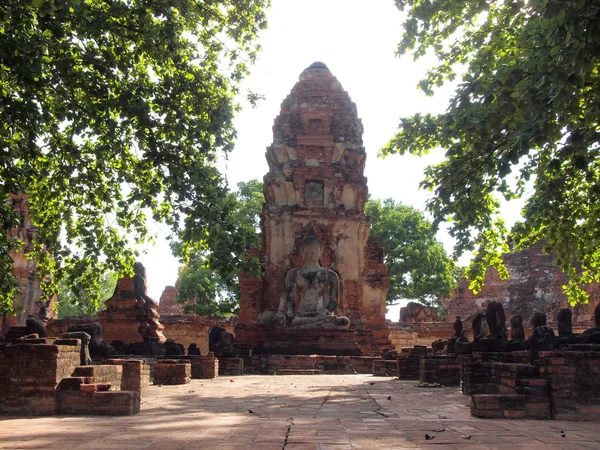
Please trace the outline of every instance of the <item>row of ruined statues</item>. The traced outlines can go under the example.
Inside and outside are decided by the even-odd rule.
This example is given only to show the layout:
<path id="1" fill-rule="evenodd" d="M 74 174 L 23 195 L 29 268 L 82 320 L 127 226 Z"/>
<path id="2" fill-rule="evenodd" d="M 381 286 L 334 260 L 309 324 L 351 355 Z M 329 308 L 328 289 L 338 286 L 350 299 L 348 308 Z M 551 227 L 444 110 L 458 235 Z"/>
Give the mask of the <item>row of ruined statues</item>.
<path id="1" fill-rule="evenodd" d="M 526 340 L 522 317 L 518 315 L 511 316 L 511 337 L 509 341 L 505 314 L 503 305 L 495 300 L 488 304 L 485 312 L 478 313 L 472 321 L 473 342 L 468 341 L 468 331 L 464 330 L 461 318 L 457 316 L 454 326 L 454 335 L 447 340 L 439 340 L 432 343 L 433 350 L 439 352 L 468 354 L 474 352 L 496 352 L 530 350 L 535 358 L 540 351 L 548 351 L 569 345 L 578 344 L 600 344 L 600 304 L 595 308 L 594 313 L 595 327 L 589 329 L 580 334 L 572 332 L 572 311 L 567 308 L 559 310 L 557 317 L 558 337 L 551 327 L 547 325 L 546 314 L 539 312 L 534 313 L 531 319 L 532 335 Z"/>

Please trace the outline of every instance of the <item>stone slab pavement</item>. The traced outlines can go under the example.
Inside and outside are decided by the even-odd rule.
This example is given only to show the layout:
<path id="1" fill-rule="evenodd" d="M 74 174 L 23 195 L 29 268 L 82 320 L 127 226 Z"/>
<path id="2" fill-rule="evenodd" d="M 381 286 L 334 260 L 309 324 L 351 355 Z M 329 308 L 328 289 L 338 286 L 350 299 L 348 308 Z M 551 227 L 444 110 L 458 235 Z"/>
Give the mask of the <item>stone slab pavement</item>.
<path id="1" fill-rule="evenodd" d="M 149 395 L 142 400 L 142 411 L 139 415 L 124 417 L 83 416 L 22 417 L 0 416 L 0 449 L 220 449 L 290 449 L 344 450 L 349 449 L 533 449 L 600 449 L 600 423 L 553 421 L 478 419 L 470 416 L 470 398 L 461 394 L 458 388 L 419 388 L 416 381 L 407 381 L 363 375 L 276 375 L 272 376 L 256 376 L 222 377 L 210 380 L 193 380 L 190 384 L 175 386 L 151 386 Z"/>

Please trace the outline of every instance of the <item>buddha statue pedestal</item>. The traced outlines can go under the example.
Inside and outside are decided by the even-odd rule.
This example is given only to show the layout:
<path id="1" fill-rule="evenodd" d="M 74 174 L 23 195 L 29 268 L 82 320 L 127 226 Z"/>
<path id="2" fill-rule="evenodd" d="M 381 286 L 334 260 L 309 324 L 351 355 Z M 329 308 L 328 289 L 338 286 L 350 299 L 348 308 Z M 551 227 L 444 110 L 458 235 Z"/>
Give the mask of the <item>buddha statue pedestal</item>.
<path id="1" fill-rule="evenodd" d="M 352 331 L 266 331 L 255 335 L 255 348 L 252 354 L 261 355 L 324 355 L 347 356 L 360 356 L 363 354 L 357 341 L 357 333 Z"/>

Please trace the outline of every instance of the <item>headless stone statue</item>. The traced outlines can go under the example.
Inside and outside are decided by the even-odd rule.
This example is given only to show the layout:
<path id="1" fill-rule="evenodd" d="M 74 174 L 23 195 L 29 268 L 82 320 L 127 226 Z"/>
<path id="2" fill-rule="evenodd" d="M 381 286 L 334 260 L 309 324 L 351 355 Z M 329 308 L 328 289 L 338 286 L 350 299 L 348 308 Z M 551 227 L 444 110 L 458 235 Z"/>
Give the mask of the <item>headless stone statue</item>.
<path id="1" fill-rule="evenodd" d="M 303 241 L 301 250 L 304 261 L 303 267 L 291 269 L 286 276 L 286 291 L 285 296 L 287 309 L 284 316 L 280 320 L 287 330 L 345 330 L 349 328 L 350 322 L 348 318 L 333 316 L 333 311 L 337 308 L 338 300 L 339 282 L 338 275 L 334 272 L 320 266 L 319 261 L 322 254 L 322 244 L 317 236 L 307 236 Z"/>
<path id="2" fill-rule="evenodd" d="M 516 315 L 511 318 L 511 337 L 512 341 L 525 341 L 525 333 L 522 321 L 522 317 L 520 315 Z"/>
<path id="3" fill-rule="evenodd" d="M 85 332 L 80 331 L 78 332 L 67 332 L 63 333 L 61 337 L 65 339 L 78 339 L 81 341 L 80 360 L 80 365 L 90 365 L 92 362 L 89 351 L 89 345 L 91 340 L 91 336 Z"/>
<path id="4" fill-rule="evenodd" d="M 502 304 L 496 301 L 491 301 L 488 305 L 486 309 L 486 320 L 488 324 L 489 329 L 489 333 L 490 333 L 488 337 L 500 340 L 505 340 L 507 336 L 506 319 L 504 309 Z"/>
<path id="5" fill-rule="evenodd" d="M 503 306 L 502 304 L 496 301 L 492 301 L 487 306 L 485 315 L 489 330 L 489 334 L 485 339 L 481 339 L 480 343 L 483 351 L 489 352 L 506 351 L 507 338 L 506 319 Z"/>
<path id="6" fill-rule="evenodd" d="M 216 357 L 221 357 L 226 358 L 235 356 L 234 341 L 234 335 L 225 329 L 220 327 L 211 327 L 209 330 L 209 351 L 213 353 Z"/>
<path id="7" fill-rule="evenodd" d="M 587 330 L 582 333 L 581 338 L 581 342 L 588 344 L 600 344 L 600 304 L 598 304 L 595 309 L 594 312 L 595 327 Z"/>
<path id="8" fill-rule="evenodd" d="M 509 351 L 520 351 L 525 350 L 525 333 L 522 321 L 522 317 L 519 315 L 514 315 L 511 319 L 511 341 L 509 341 L 508 348 Z"/>
<path id="9" fill-rule="evenodd" d="M 564 308 L 559 311 L 557 315 L 557 319 L 559 336 L 556 340 L 556 348 L 576 343 L 579 337 L 580 336 L 572 332 L 572 311 L 568 308 Z"/>
<path id="10" fill-rule="evenodd" d="M 76 325 L 68 328 L 68 332 L 84 332 L 90 336 L 89 345 L 89 353 L 92 358 L 106 358 L 114 354 L 115 350 L 113 347 L 103 340 L 103 332 L 101 324 L 98 322 L 88 325 Z"/>
<path id="11" fill-rule="evenodd" d="M 453 327 L 455 332 L 453 336 L 449 339 L 447 344 L 446 351 L 448 353 L 456 353 L 459 347 L 457 344 L 460 342 L 468 342 L 463 335 L 463 323 L 460 316 L 457 316 Z"/>
<path id="12" fill-rule="evenodd" d="M 554 347 L 555 333 L 550 327 L 546 325 L 546 317 L 545 313 L 535 312 L 531 320 L 531 324 L 533 328 L 533 331 L 532 335 L 528 341 L 528 345 L 531 351 L 531 355 L 532 359 L 538 359 L 540 351 L 551 351 Z"/>
<path id="13" fill-rule="evenodd" d="M 51 315 L 50 307 L 51 299 L 46 302 L 41 304 L 37 315 L 29 315 L 26 320 L 27 333 L 32 334 L 37 334 L 41 338 L 47 337 L 47 333 L 46 326 Z"/>
<path id="14" fill-rule="evenodd" d="M 190 344 L 188 347 L 187 354 L 191 356 L 201 356 L 201 352 L 196 343 L 190 343 Z"/>
<path id="15" fill-rule="evenodd" d="M 473 318 L 472 322 L 473 342 L 460 344 L 459 349 L 459 353 L 468 354 L 475 352 L 481 351 L 481 346 L 480 342 L 486 335 L 486 331 L 484 326 L 486 314 L 482 312 L 480 312 Z"/>

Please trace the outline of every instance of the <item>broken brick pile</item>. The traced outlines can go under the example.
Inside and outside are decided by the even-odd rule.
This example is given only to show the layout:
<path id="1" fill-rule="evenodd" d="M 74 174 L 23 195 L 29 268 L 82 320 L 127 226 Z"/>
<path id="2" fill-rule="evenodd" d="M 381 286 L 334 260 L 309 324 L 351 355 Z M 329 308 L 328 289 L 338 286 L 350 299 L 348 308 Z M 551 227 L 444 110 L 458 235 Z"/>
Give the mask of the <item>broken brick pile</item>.
<path id="1" fill-rule="evenodd" d="M 153 376 L 155 385 L 174 385 L 191 383 L 191 362 L 188 360 L 166 360 L 160 360 L 153 366 Z"/>

